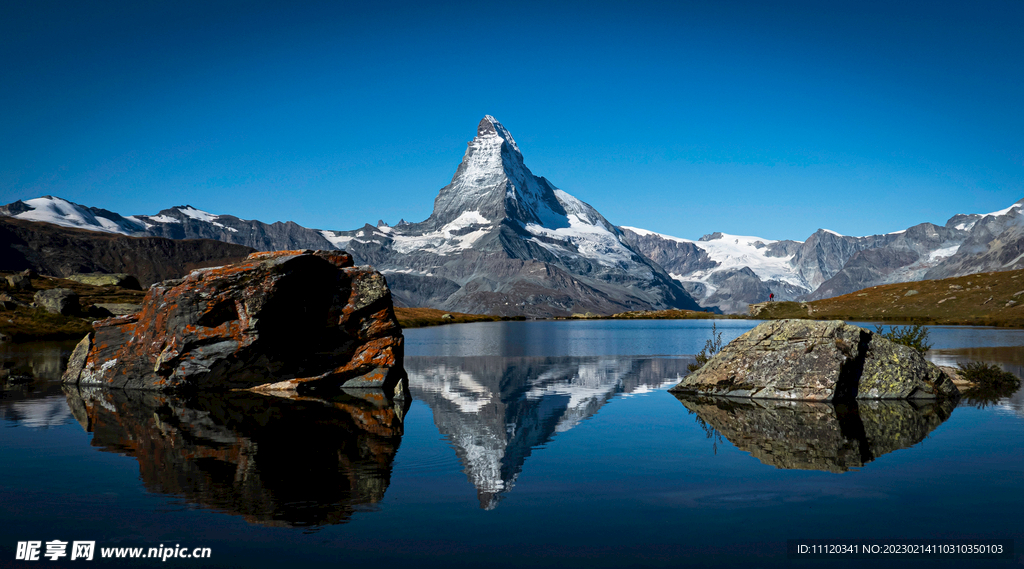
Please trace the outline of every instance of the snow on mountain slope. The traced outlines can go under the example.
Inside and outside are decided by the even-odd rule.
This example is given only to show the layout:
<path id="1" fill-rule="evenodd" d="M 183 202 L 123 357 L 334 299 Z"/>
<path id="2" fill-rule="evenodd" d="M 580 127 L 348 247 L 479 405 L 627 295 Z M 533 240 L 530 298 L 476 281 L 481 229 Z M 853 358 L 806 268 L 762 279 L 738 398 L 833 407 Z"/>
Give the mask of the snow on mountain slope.
<path id="1" fill-rule="evenodd" d="M 12 210 L 20 208 L 12 207 L 21 204 L 20 211 L 10 216 L 19 219 L 46 222 L 61 226 L 78 228 L 111 233 L 128 234 L 146 229 L 144 224 L 104 210 L 82 206 L 57 197 L 48 196 L 17 202 L 7 207 Z"/>
<path id="2" fill-rule="evenodd" d="M 622 240 L 617 230 L 602 216 L 593 207 L 561 190 L 555 189 L 554 194 L 559 203 L 565 211 L 565 215 L 556 215 L 552 211 L 547 224 L 528 223 L 524 225 L 524 229 L 533 235 L 564 243 L 569 247 L 548 248 L 557 255 L 575 255 L 574 251 L 603 265 L 619 267 L 628 270 L 634 267 L 636 254 Z M 536 241 L 543 246 L 548 241 Z M 649 270 L 641 272 L 650 274 Z"/>
<path id="3" fill-rule="evenodd" d="M 46 196 L 11 204 L 8 208 L 20 203 L 20 211 L 11 216 L 18 219 L 48 222 L 58 225 L 112 233 L 129 234 L 147 231 L 156 224 L 181 223 L 183 219 L 162 213 L 155 216 L 142 215 L 124 216 L 104 210 L 76 204 L 58 197 Z M 185 218 L 195 219 L 231 231 L 238 231 L 217 221 L 219 216 L 186 205 L 173 207 L 170 212 L 176 212 Z"/>
<path id="4" fill-rule="evenodd" d="M 769 256 L 769 246 L 778 241 L 752 236 L 744 236 L 716 233 L 697 241 L 666 235 L 638 228 L 622 227 L 642 236 L 655 236 L 663 239 L 680 243 L 689 243 L 705 251 L 710 259 L 718 264 L 713 268 L 700 270 L 684 275 L 672 274 L 673 278 L 682 282 L 691 281 L 707 282 L 714 273 L 748 267 L 763 281 L 780 281 L 809 291 L 812 289 L 797 272 L 792 264 L 793 254 L 782 256 Z"/>

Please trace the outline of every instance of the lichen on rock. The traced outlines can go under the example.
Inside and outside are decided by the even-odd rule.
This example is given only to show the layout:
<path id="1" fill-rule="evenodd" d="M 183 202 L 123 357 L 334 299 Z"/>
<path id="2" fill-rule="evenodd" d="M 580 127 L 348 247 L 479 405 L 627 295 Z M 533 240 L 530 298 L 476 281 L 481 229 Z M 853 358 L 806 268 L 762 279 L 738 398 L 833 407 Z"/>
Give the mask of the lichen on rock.
<path id="1" fill-rule="evenodd" d="M 959 392 L 945 373 L 913 349 L 896 344 L 865 329 L 839 321 L 778 320 L 763 323 L 731 342 L 703 366 L 672 388 L 672 392 L 770 399 L 834 401 L 857 399 L 942 399 L 959 397 Z"/>
<path id="2" fill-rule="evenodd" d="M 401 396 L 404 392 L 403 338 L 384 277 L 370 267 L 353 267 L 350 255 L 337 251 L 283 251 L 252 254 L 242 263 L 194 271 L 186 277 L 151 285 L 139 312 L 98 322 L 91 333 L 76 350 L 63 381 L 83 385 L 158 390 L 208 390 L 243 389 L 305 391 L 346 387 L 375 387 Z"/>

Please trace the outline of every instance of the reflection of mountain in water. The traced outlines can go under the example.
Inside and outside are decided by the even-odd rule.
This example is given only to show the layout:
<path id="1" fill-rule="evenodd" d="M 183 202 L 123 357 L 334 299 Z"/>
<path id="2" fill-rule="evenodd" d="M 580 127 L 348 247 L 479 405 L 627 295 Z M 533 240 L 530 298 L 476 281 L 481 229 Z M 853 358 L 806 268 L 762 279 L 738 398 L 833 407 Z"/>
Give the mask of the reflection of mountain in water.
<path id="1" fill-rule="evenodd" d="M 380 393 L 363 397 L 340 395 L 328 401 L 312 399 L 288 399 L 243 392 L 199 395 L 186 400 L 152 392 L 70 388 L 66 391 L 68 405 L 83 427 L 94 434 L 92 444 L 106 450 L 135 457 L 139 461 L 141 478 L 149 491 L 178 495 L 203 506 L 245 517 L 248 522 L 264 525 L 305 526 L 344 523 L 356 512 L 381 500 L 389 484 L 392 465 L 402 434 L 402 418 L 409 402 L 389 404 Z"/>
<path id="2" fill-rule="evenodd" d="M 405 363 L 413 396 L 431 406 L 437 427 L 451 442 L 471 482 L 477 489 L 481 507 L 493 509 L 504 494 L 510 490 L 532 450 L 550 440 L 555 433 L 568 430 L 593 415 L 616 394 L 638 392 L 667 383 L 677 383 L 686 372 L 687 359 L 577 358 L 481 357 L 407 357 Z"/>
<path id="3" fill-rule="evenodd" d="M 781 468 L 841 472 L 860 467 L 881 455 L 915 445 L 949 417 L 955 406 L 953 402 L 924 403 L 894 400 L 860 401 L 843 404 L 773 400 L 752 400 L 676 395 L 686 408 L 697 415 L 704 425 L 713 429 L 741 450 L 748 452 L 763 463 Z"/>
<path id="4" fill-rule="evenodd" d="M 67 406 L 60 382 L 63 366 L 75 345 L 75 341 L 47 342 L 0 343 L 0 418 L 28 427 L 37 428 L 46 428 L 73 422 Z"/>

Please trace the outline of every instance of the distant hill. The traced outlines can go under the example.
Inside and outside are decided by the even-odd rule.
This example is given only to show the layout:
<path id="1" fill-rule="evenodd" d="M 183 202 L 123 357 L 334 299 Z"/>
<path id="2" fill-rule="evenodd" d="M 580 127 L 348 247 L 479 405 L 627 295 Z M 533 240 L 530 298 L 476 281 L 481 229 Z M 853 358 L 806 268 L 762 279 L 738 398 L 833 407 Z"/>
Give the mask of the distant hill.
<path id="1" fill-rule="evenodd" d="M 103 272 L 108 273 L 129 273 L 137 277 L 144 287 L 155 282 L 187 275 L 192 269 L 229 264 L 240 261 L 255 250 L 249 247 L 207 239 L 176 240 L 158 237 L 130 237 L 118 234 L 63 227 L 47 223 L 0 217 L 0 270 L 14 271 L 32 268 L 40 274 L 64 277 L 77 273 Z"/>
<path id="2" fill-rule="evenodd" d="M 1024 327 L 1024 270 L 988 272 L 943 279 L 875 286 L 841 296 L 808 302 L 784 302 L 762 303 L 752 306 L 751 314 L 759 318 L 804 318 L 899 322 L 912 322 L 926 324 L 955 324 Z"/>

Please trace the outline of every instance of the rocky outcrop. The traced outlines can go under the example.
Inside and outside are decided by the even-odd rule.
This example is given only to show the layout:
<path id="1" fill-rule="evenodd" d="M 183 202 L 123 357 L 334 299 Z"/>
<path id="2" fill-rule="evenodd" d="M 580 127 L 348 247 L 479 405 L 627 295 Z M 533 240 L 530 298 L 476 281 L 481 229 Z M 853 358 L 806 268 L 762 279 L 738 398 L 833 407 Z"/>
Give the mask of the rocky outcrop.
<path id="1" fill-rule="evenodd" d="M 733 398 L 677 395 L 683 405 L 697 416 L 699 422 L 713 439 L 716 433 L 765 464 L 779 468 L 843 472 L 861 467 L 884 454 L 916 445 L 950 416 L 956 404 L 951 401 L 911 401 L 881 400 L 838 403 L 772 400 L 740 400 Z"/>
<path id="2" fill-rule="evenodd" d="M 71 290 L 66 288 L 54 288 L 39 291 L 35 293 L 33 300 L 36 306 L 54 314 L 69 315 L 77 314 L 81 309 L 79 303 L 79 299 L 78 294 Z"/>
<path id="3" fill-rule="evenodd" d="M 404 393 L 403 338 L 384 277 L 370 267 L 354 267 L 350 256 L 340 251 L 283 251 L 251 254 L 243 263 L 191 272 L 185 279 L 167 281 L 150 287 L 140 312 L 95 323 L 95 332 L 86 337 L 73 353 L 64 382 L 81 385 L 154 390 L 222 390 L 243 388 L 302 392 L 350 387 L 379 387 L 398 397 Z"/>
<path id="4" fill-rule="evenodd" d="M 837 321 L 778 320 L 763 323 L 731 342 L 703 366 L 670 390 L 676 392 L 751 398 L 832 401 L 859 399 L 942 399 L 959 397 L 959 392 L 947 375 L 912 348 L 896 344 L 863 328 Z"/>

